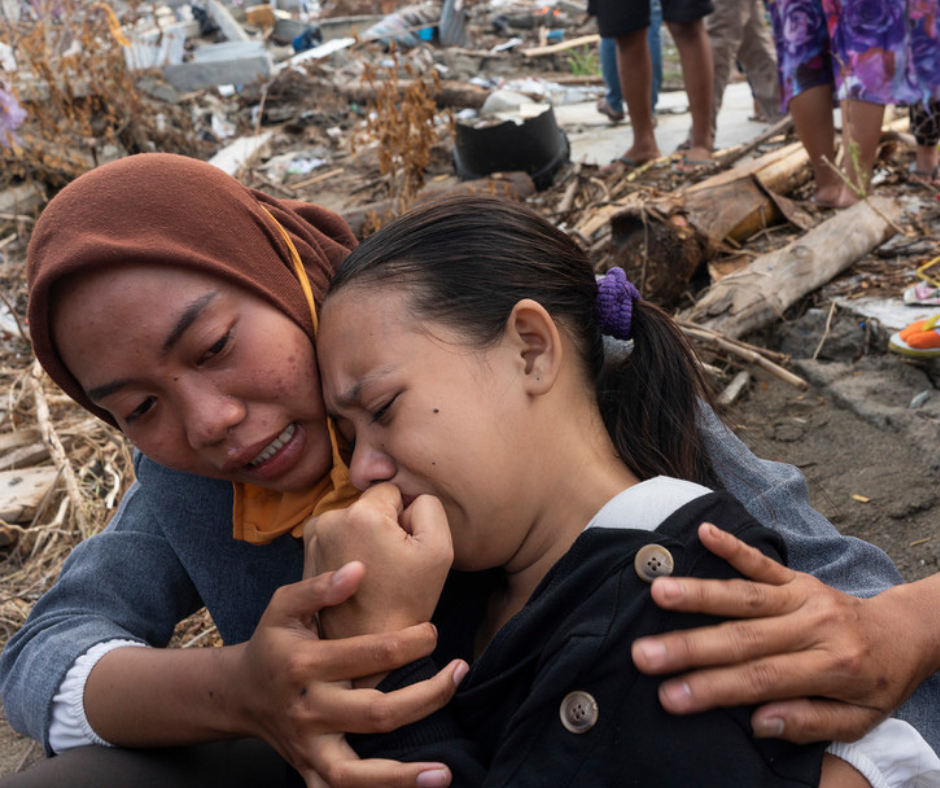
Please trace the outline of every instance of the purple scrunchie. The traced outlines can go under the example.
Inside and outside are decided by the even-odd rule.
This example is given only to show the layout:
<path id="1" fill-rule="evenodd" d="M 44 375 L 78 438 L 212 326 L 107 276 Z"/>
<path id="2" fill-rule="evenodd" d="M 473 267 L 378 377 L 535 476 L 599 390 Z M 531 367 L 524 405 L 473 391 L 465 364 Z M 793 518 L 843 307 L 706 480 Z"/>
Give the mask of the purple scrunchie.
<path id="1" fill-rule="evenodd" d="M 626 340 L 630 338 L 633 307 L 634 302 L 641 299 L 639 291 L 627 278 L 623 269 L 619 267 L 611 267 L 605 276 L 598 281 L 598 290 L 596 305 L 602 334 L 619 339 Z"/>

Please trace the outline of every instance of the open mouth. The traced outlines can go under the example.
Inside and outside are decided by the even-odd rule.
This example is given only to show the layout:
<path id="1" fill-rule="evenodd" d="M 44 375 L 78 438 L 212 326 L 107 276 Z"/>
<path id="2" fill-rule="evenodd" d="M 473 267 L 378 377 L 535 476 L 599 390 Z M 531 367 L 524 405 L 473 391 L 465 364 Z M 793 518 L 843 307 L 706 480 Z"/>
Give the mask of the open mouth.
<path id="1" fill-rule="evenodd" d="M 288 443 L 293 436 L 296 430 L 296 425 L 291 423 L 288 427 L 260 452 L 252 461 L 248 463 L 248 467 L 253 468 L 257 467 L 275 455 L 284 445 Z"/>

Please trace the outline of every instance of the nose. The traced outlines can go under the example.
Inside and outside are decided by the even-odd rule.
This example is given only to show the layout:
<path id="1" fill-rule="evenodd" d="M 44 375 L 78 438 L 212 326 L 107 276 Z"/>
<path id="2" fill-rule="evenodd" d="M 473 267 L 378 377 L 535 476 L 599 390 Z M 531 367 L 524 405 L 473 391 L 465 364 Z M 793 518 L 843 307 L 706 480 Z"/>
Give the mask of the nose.
<path id="1" fill-rule="evenodd" d="M 241 423 L 245 418 L 247 409 L 243 400 L 207 387 L 203 387 L 195 390 L 190 390 L 182 393 L 184 400 L 184 425 L 190 446 L 195 450 L 219 444 L 225 440 L 231 429 Z"/>
<path id="2" fill-rule="evenodd" d="M 363 491 L 375 484 L 390 480 L 395 476 L 396 466 L 391 456 L 379 447 L 375 447 L 357 437 L 350 463 L 350 480 L 356 488 Z"/>

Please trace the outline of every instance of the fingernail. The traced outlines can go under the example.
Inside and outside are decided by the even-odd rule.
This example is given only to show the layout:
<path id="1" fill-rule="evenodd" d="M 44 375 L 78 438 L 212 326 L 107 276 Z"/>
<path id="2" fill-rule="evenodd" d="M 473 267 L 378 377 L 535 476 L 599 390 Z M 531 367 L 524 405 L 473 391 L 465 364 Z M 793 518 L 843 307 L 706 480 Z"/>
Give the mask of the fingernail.
<path id="1" fill-rule="evenodd" d="M 464 662 L 460 662 L 455 669 L 453 675 L 453 679 L 455 686 L 459 686 L 463 679 L 469 671 L 469 666 Z"/>
<path id="2" fill-rule="evenodd" d="M 449 784 L 450 780 L 448 770 L 441 768 L 422 772 L 417 776 L 416 785 L 420 788 L 446 788 Z"/>
<path id="3" fill-rule="evenodd" d="M 690 689 L 687 683 L 683 681 L 671 681 L 663 684 L 660 688 L 660 697 L 661 701 L 668 711 L 679 713 L 689 711 L 691 707 L 692 698 Z"/>
<path id="4" fill-rule="evenodd" d="M 755 737 L 762 738 L 778 738 L 782 736 L 784 732 L 785 726 L 784 719 L 777 717 L 760 718 L 754 722 L 753 730 Z"/>
<path id="5" fill-rule="evenodd" d="M 666 649 L 661 642 L 654 640 L 639 640 L 634 642 L 634 648 L 643 656 L 648 667 L 653 668 L 659 668 L 664 663 L 666 656 Z"/>

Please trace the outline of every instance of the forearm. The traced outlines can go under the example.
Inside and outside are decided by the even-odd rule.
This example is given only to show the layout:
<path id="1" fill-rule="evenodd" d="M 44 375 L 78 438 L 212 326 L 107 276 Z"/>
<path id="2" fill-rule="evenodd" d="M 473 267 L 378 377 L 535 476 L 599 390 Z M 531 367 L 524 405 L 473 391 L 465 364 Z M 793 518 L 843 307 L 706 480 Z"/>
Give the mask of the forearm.
<path id="1" fill-rule="evenodd" d="M 253 731 L 235 678 L 237 662 L 243 645 L 219 648 L 187 649 L 123 648 L 108 653 L 96 664 L 89 675 L 84 694 L 85 711 L 90 725 L 100 737 L 113 744 L 126 747 L 152 747 L 181 745 L 258 734 Z"/>
<path id="2" fill-rule="evenodd" d="M 881 621 L 896 623 L 895 631 L 899 636 L 903 635 L 903 650 L 911 655 L 910 690 L 940 669 L 940 582 L 940 572 L 918 581 L 893 587 L 869 601 L 880 614 Z"/>

